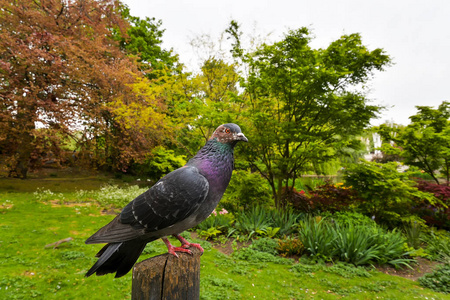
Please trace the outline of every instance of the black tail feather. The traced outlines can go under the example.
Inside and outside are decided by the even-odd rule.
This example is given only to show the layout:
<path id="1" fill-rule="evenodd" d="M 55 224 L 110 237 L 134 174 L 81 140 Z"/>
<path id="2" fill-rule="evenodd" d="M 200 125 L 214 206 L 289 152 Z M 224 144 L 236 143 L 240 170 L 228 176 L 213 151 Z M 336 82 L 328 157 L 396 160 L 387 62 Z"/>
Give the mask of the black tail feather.
<path id="1" fill-rule="evenodd" d="M 123 276 L 129 272 L 141 254 L 147 242 L 132 240 L 127 242 L 115 243 L 110 243 L 106 245 L 97 253 L 96 257 L 99 257 L 98 261 L 89 269 L 85 276 L 88 277 L 95 273 L 98 276 L 116 272 L 115 278 Z"/>

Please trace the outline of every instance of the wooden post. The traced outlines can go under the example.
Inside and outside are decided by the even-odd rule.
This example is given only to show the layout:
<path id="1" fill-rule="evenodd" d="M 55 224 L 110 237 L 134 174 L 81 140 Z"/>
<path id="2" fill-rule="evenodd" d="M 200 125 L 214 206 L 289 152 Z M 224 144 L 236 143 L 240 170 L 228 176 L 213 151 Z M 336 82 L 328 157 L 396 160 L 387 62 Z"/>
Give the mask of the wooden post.
<path id="1" fill-rule="evenodd" d="M 182 253 L 178 253 L 178 258 L 168 253 L 147 259 L 135 265 L 133 269 L 132 290 L 132 300 L 163 300 L 167 299 L 174 300 L 194 300 L 199 299 L 200 291 L 200 260 L 201 252 L 195 248 L 190 248 L 193 254 Z"/>

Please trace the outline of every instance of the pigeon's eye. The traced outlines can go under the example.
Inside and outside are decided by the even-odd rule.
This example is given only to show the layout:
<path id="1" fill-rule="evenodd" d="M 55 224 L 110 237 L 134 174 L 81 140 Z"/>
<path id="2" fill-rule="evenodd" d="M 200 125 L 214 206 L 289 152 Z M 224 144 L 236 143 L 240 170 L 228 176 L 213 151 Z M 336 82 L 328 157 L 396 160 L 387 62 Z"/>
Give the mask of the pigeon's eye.
<path id="1" fill-rule="evenodd" d="M 225 133 L 229 134 L 230 133 L 230 129 L 226 128 L 225 131 Z"/>

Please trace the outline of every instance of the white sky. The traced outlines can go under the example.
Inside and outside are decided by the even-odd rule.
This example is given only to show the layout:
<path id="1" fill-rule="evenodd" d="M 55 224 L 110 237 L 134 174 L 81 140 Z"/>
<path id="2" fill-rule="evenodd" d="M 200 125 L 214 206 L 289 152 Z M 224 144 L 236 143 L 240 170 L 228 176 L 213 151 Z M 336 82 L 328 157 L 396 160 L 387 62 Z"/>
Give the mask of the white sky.
<path id="1" fill-rule="evenodd" d="M 244 34 L 250 34 L 255 31 L 263 36 L 271 32 L 271 40 L 278 41 L 290 29 L 295 29 L 305 26 L 312 29 L 316 37 L 312 45 L 316 48 L 325 47 L 343 34 L 360 33 L 364 43 L 369 49 L 382 48 L 393 58 L 394 65 L 385 71 L 376 73 L 370 85 L 371 89 L 369 96 L 377 104 L 381 104 L 390 107 L 379 118 L 371 123 L 377 125 L 387 120 L 406 125 L 409 121 L 408 117 L 416 113 L 415 105 L 423 105 L 436 107 L 445 100 L 450 100 L 450 83 L 448 70 L 450 69 L 450 0 L 374 0 L 370 1 L 352 0 L 278 0 L 274 1 L 262 0 L 171 0 L 121 0 L 130 7 L 131 14 L 142 18 L 147 16 L 162 20 L 162 29 L 166 29 L 163 39 L 163 47 L 167 49 L 172 48 L 188 66 L 196 56 L 190 44 L 192 39 L 203 34 L 207 34 L 218 38 L 233 19 L 239 23 Z"/>

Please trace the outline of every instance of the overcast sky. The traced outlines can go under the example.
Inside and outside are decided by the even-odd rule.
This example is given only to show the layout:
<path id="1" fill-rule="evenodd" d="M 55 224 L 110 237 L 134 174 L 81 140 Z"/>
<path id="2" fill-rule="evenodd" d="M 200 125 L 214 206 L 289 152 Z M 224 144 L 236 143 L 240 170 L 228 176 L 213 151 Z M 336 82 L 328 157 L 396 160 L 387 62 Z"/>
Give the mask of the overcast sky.
<path id="1" fill-rule="evenodd" d="M 372 124 L 377 125 L 387 120 L 406 125 L 409 121 L 408 117 L 416 113 L 415 105 L 423 105 L 436 107 L 445 100 L 450 100 L 450 0 L 374 0 L 370 1 L 352 0 L 278 0 L 274 1 L 260 0 L 171 0 L 121 0 L 130 7 L 131 14 L 142 18 L 147 16 L 162 20 L 162 29 L 166 29 L 163 38 L 163 48 L 171 48 L 180 55 L 181 60 L 190 65 L 196 56 L 190 44 L 192 39 L 204 33 L 218 38 L 233 18 L 240 23 L 244 34 L 249 34 L 255 30 L 264 36 L 270 33 L 271 40 L 279 41 L 289 29 L 295 29 L 305 26 L 311 28 L 316 38 L 312 44 L 314 48 L 324 47 L 344 34 L 361 33 L 364 44 L 370 49 L 383 48 L 393 59 L 394 65 L 376 74 L 370 85 L 371 89 L 369 96 L 375 103 L 390 107 Z"/>

